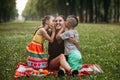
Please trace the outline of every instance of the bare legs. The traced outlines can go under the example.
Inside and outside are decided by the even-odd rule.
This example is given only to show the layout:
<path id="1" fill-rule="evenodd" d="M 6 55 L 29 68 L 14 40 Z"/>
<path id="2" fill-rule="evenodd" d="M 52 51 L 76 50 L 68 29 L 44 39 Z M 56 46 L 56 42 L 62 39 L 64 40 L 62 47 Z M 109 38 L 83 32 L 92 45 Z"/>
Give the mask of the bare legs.
<path id="1" fill-rule="evenodd" d="M 71 68 L 66 60 L 65 56 L 63 55 L 65 54 L 60 54 L 60 55 L 52 60 L 51 61 L 49 64 L 49 68 L 53 70 L 54 69 L 59 69 L 59 68 L 63 70 L 63 69 L 67 71 L 70 71 L 71 69 Z"/>

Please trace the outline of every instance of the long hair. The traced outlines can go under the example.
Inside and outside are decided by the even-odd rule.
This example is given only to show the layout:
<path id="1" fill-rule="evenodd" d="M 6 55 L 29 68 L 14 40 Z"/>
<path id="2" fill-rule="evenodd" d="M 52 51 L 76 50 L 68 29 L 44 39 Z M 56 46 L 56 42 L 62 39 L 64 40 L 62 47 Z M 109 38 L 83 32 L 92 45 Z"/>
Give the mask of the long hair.
<path id="1" fill-rule="evenodd" d="M 43 17 L 45 18 L 42 19 L 42 26 L 45 26 L 46 22 L 46 21 L 50 19 L 51 15 L 47 15 Z M 35 30 L 34 34 L 35 36 L 36 32 L 41 28 L 39 27 L 37 30 Z"/>
<path id="2" fill-rule="evenodd" d="M 51 15 L 46 15 L 42 20 L 42 25 L 45 26 L 46 22 L 46 21 L 50 19 Z"/>

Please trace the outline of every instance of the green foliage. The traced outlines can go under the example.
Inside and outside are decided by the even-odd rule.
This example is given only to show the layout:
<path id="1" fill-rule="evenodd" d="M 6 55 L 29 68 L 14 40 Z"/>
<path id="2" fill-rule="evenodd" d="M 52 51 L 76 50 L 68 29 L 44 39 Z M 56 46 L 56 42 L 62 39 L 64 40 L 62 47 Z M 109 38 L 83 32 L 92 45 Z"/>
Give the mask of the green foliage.
<path id="1" fill-rule="evenodd" d="M 56 12 L 55 8 L 56 10 L 56 6 L 57 0 L 51 0 L 53 1 L 47 0 L 34 0 L 36 1 L 32 0 L 28 0 L 27 4 L 25 8 L 25 10 L 24 10 L 22 15 L 25 17 L 27 18 L 25 19 L 31 19 L 32 17 L 32 20 L 40 19 L 42 17 L 47 14 L 54 14 Z"/>
<path id="2" fill-rule="evenodd" d="M 38 15 L 37 11 L 38 13 L 37 9 L 36 4 L 37 6 L 38 0 L 33 1 L 35 0 L 28 0 L 27 4 L 25 8 L 25 10 L 24 10 L 22 15 L 25 17 L 27 17 L 25 18 L 31 20 L 29 19 L 33 20 L 35 17 L 39 17 L 36 15 Z"/>
<path id="3" fill-rule="evenodd" d="M 0 3 L 0 24 L 2 22 L 6 22 L 11 20 L 14 19 L 17 13 L 15 0 L 1 0 Z"/>
<path id="4" fill-rule="evenodd" d="M 104 72 L 105 73 L 99 74 L 93 74 L 88 76 L 82 77 L 72 77 L 70 76 L 59 78 L 52 75 L 45 77 L 22 77 L 19 79 L 24 80 L 116 80 L 120 79 L 120 61 L 119 57 L 120 53 L 120 29 L 119 25 L 115 24 L 80 24 L 75 28 L 78 30 L 79 34 L 81 50 L 82 55 L 83 59 L 83 63 L 92 64 L 92 63 L 100 65 Z M 26 49 L 25 51 L 26 46 L 31 40 L 33 36 L 34 32 L 38 27 L 40 24 L 40 22 L 34 22 L 28 21 L 30 22 L 12 22 L 1 24 L 0 25 L 0 67 L 0 79 L 3 80 L 15 80 L 14 75 L 16 67 L 16 64 L 19 62 L 25 62 L 26 60 Z M 45 47 L 47 53 L 47 42 L 46 40 Z"/>
<path id="5" fill-rule="evenodd" d="M 112 22 L 120 22 L 119 17 L 120 19 L 120 14 L 119 16 L 120 10 L 120 6 L 119 8 L 120 1 L 118 0 L 28 0 L 27 6 L 26 7 L 23 13 L 23 17 L 24 15 L 27 19 L 31 19 L 32 17 L 32 20 L 37 19 L 39 19 L 44 16 L 49 14 L 56 15 L 65 15 L 65 16 L 73 14 L 74 15 L 79 16 L 80 20 L 80 22 L 97 22 L 95 23 L 102 22 L 107 22 L 105 23 Z"/>

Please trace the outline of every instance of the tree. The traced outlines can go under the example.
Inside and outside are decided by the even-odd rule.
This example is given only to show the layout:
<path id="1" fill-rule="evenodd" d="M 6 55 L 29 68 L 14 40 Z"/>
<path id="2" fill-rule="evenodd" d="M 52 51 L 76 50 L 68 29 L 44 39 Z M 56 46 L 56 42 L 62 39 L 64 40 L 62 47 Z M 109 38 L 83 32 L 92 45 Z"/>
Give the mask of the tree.
<path id="1" fill-rule="evenodd" d="M 83 0 L 79 0 L 79 7 L 78 5 L 79 12 L 79 16 L 80 22 L 83 22 Z"/>
<path id="2" fill-rule="evenodd" d="M 75 0 L 68 0 L 69 6 L 69 14 L 72 15 L 70 14 L 75 15 L 76 15 L 76 5 L 75 7 L 76 3 Z"/>
<path id="3" fill-rule="evenodd" d="M 118 0 L 114 0 L 114 22 L 119 22 L 120 14 L 119 9 L 120 11 L 120 6 L 119 8 L 120 4 L 120 1 Z"/>
<path id="4" fill-rule="evenodd" d="M 15 3 L 16 5 L 15 0 L 1 0 L 0 3 L 0 12 L 1 10 L 0 15 L 0 24 L 2 22 L 6 22 L 11 20 L 14 19 L 17 13 L 16 7 Z"/>
<path id="5" fill-rule="evenodd" d="M 88 0 L 89 2 L 88 1 L 89 5 L 89 22 L 93 22 L 93 0 Z"/>
<path id="6" fill-rule="evenodd" d="M 114 22 L 119 22 L 120 14 L 119 16 L 120 10 L 119 12 L 120 8 L 119 6 L 120 4 L 120 0 L 51 0 L 53 1 L 49 0 L 28 0 L 27 6 L 26 7 L 23 13 L 23 15 L 27 18 L 38 19 L 39 17 L 39 19 L 46 15 L 50 14 L 55 15 L 63 15 L 67 16 L 72 14 L 78 16 L 79 16 L 80 20 L 80 22 L 88 22 L 93 23 L 93 22 L 97 23 L 101 22 L 105 22 L 109 23 L 107 22 L 114 20 Z M 1 13 L 0 15 L 2 15 Z"/>
<path id="7" fill-rule="evenodd" d="M 37 15 L 38 13 L 36 5 L 38 2 L 38 0 L 35 0 L 33 3 L 33 0 L 28 0 L 27 4 L 22 14 L 26 19 L 35 20 L 37 19 Z M 31 8 L 31 6 L 32 6 L 32 7 Z"/>
<path id="8" fill-rule="evenodd" d="M 107 22 L 108 24 L 108 18 L 110 5 L 110 0 L 103 0 L 104 6 L 104 22 Z"/>

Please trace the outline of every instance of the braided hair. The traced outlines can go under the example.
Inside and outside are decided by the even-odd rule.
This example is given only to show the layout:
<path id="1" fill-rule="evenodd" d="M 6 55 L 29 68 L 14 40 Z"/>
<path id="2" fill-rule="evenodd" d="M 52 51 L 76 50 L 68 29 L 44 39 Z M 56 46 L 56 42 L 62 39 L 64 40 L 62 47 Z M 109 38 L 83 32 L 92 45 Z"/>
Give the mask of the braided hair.
<path id="1" fill-rule="evenodd" d="M 51 15 L 46 15 L 42 20 L 42 25 L 45 26 L 46 22 L 46 21 L 50 19 Z M 34 36 L 36 33 L 40 28 L 40 27 L 34 32 Z"/>
<path id="2" fill-rule="evenodd" d="M 46 15 L 42 20 L 42 25 L 45 26 L 46 22 L 46 21 L 50 19 L 51 15 Z"/>

